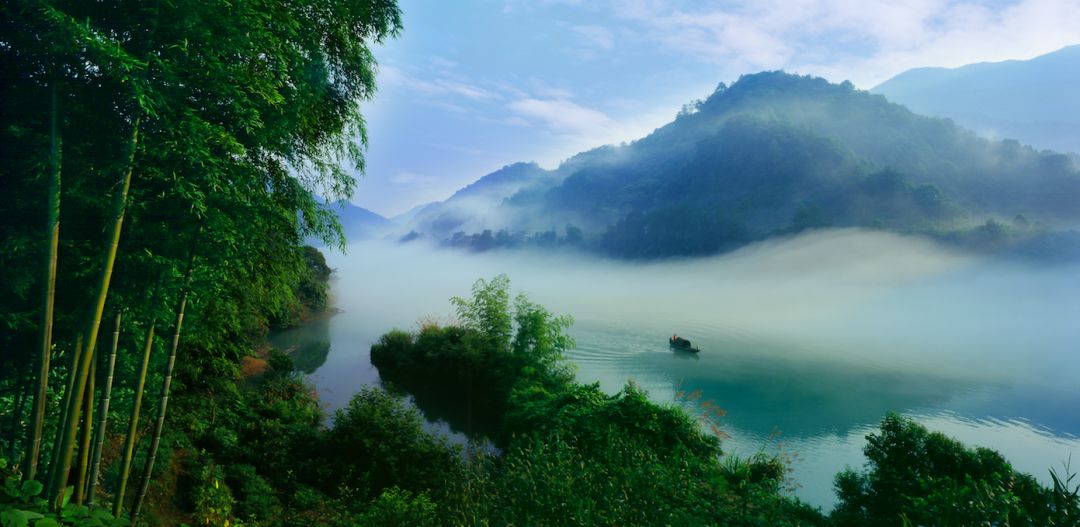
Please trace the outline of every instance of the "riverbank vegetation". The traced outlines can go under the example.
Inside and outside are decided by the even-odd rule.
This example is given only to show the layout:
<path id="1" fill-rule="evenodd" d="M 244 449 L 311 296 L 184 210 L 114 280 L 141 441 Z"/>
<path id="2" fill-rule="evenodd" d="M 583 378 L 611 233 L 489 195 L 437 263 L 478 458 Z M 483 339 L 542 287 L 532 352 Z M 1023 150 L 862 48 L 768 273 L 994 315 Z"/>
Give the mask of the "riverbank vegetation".
<path id="1" fill-rule="evenodd" d="M 561 354 L 573 344 L 564 332 L 572 320 L 552 314 L 519 295 L 511 305 L 508 280 L 502 276 L 476 282 L 471 299 L 453 298 L 459 321 L 443 326 L 427 322 L 415 334 L 397 330 L 386 333 L 372 349 L 372 359 L 385 383 L 423 392 L 413 400 L 426 412 L 436 400 L 434 417 L 465 423 L 462 427 L 472 438 L 493 440 L 500 455 L 477 452 L 463 465 L 462 494 L 434 498 L 451 525 L 538 525 L 561 524 L 600 525 L 1077 525 L 1080 487 L 1068 470 L 1053 473 L 1051 487 L 1042 486 L 1031 476 L 1015 472 L 1000 454 L 985 448 L 972 449 L 897 415 L 885 416 L 880 431 L 868 437 L 866 470 L 847 469 L 835 478 L 839 505 L 828 516 L 785 493 L 786 468 L 780 459 L 761 454 L 743 460 L 722 454 L 722 414 L 713 402 L 698 403 L 693 414 L 680 406 L 655 404 L 632 382 L 616 395 L 604 394 L 598 386 L 576 383 Z M 475 414 L 459 410 L 479 408 Z"/>
<path id="2" fill-rule="evenodd" d="M 21 0 L 0 5 L 0 143 L 0 181 L 6 197 L 0 204 L 0 329 L 0 440 L 7 478 L 18 492 L 3 500 L 4 525 L 50 514 L 67 523 L 122 517 L 158 524 L 215 523 L 230 516 L 221 476 L 238 478 L 201 447 L 220 419 L 251 417 L 248 411 L 291 412 L 284 426 L 319 426 L 322 417 L 304 385 L 278 382 L 250 392 L 240 384 L 236 363 L 260 343 L 270 327 L 292 324 L 325 305 L 326 271 L 304 241 L 313 237 L 331 246 L 343 246 L 340 225 L 315 197 L 347 198 L 364 163 L 361 151 L 365 131 L 358 104 L 375 93 L 375 63 L 369 48 L 401 30 L 401 15 L 394 1 L 210 3 L 198 1 L 44 2 Z M 243 478 L 257 489 L 258 477 Z M 229 431 L 260 433 L 237 426 Z"/>

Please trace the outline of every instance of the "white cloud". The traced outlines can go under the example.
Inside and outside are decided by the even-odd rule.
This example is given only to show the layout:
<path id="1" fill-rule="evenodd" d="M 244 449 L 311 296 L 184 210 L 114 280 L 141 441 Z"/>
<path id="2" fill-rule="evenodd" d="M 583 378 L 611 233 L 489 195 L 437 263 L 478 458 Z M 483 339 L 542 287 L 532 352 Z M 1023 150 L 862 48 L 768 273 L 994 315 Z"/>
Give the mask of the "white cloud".
<path id="1" fill-rule="evenodd" d="M 465 81 L 454 79 L 444 75 L 430 79 L 422 79 L 406 73 L 399 69 L 389 65 L 381 65 L 379 80 L 385 86 L 395 86 L 411 90 L 424 95 L 435 96 L 452 95 L 472 100 L 495 99 L 499 98 L 498 94 Z"/>
<path id="2" fill-rule="evenodd" d="M 723 66 L 729 75 L 779 68 L 823 75 L 835 81 L 850 79 L 866 89 L 908 68 L 923 66 L 953 67 L 974 62 L 1029 58 L 1080 42 L 1080 0 L 1020 0 L 1005 4 L 991 0 L 913 0 L 902 2 L 888 0 L 742 0 L 720 6 L 691 2 L 666 2 L 651 0 L 611 0 L 607 5 L 613 17 L 639 29 L 646 38 L 688 61 Z"/>
<path id="3" fill-rule="evenodd" d="M 636 111 L 623 118 L 613 118 L 601 111 L 587 107 L 567 99 L 545 99 L 533 97 L 520 99 L 509 103 L 508 107 L 515 115 L 504 121 L 504 124 L 538 126 L 544 127 L 550 136 L 539 148 L 535 148 L 527 158 L 535 160 L 547 168 L 553 168 L 571 155 L 606 144 L 616 144 L 635 140 L 645 136 L 659 126 L 673 118 L 679 107 L 668 105 L 658 105 L 647 111 Z M 618 106 L 606 100 L 605 107 Z M 615 101 L 625 104 L 625 100 Z"/>
<path id="4" fill-rule="evenodd" d="M 518 114 L 541 121 L 554 131 L 579 135 L 587 135 L 610 128 L 613 124 L 610 118 L 601 112 L 581 106 L 571 101 L 564 99 L 547 99 L 527 98 L 514 101 L 509 104 L 509 108 Z"/>

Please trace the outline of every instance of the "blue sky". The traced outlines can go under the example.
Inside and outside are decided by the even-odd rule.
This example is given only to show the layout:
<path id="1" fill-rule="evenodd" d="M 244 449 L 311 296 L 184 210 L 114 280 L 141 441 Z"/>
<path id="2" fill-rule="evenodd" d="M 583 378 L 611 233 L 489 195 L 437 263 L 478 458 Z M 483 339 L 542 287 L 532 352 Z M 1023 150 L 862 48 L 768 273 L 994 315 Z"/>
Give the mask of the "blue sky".
<path id="1" fill-rule="evenodd" d="M 362 105 L 369 134 L 366 175 L 361 177 L 352 202 L 386 216 L 399 214 L 418 204 L 444 199 L 461 187 L 511 162 L 535 161 L 549 168 L 579 151 L 604 144 L 635 140 L 672 119 L 684 103 L 707 96 L 719 82 L 732 83 L 740 74 L 775 69 L 822 76 L 834 82 L 849 80 L 865 90 L 908 68 L 926 66 L 953 67 L 975 62 L 1030 58 L 1080 41 L 1080 0 L 958 1 L 924 0 L 739 0 L 714 2 L 681 0 L 399 0 L 406 27 L 401 37 L 374 50 L 380 63 L 378 97 Z"/>

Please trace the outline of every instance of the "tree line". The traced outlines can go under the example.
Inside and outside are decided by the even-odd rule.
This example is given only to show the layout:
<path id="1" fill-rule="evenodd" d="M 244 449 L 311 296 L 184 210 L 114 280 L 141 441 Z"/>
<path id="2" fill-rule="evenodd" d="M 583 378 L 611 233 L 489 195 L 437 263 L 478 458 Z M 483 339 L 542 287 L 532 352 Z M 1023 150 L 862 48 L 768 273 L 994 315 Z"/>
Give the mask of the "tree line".
<path id="1" fill-rule="evenodd" d="M 113 498 L 112 515 L 137 519 L 155 466 L 176 374 L 195 377 L 208 362 L 235 356 L 269 325 L 288 323 L 314 287 L 299 288 L 314 272 L 302 241 L 309 236 L 342 247 L 341 227 L 314 195 L 348 198 L 363 167 L 364 124 L 357 104 L 375 95 L 375 61 L 369 47 L 399 33 L 402 15 L 393 0 L 252 2 L 152 1 L 99 2 L 20 0 L 0 5 L 0 116 L 0 178 L 6 195 L 0 202 L 0 266 L 5 272 L 0 309 L 0 384 L 6 404 L 2 440 L 6 456 L 21 470 L 24 489 L 47 500 L 54 511 L 70 504 L 93 508 L 101 494 Z M 102 491 L 102 451 L 119 415 L 129 417 L 116 480 Z M 154 410 L 143 393 L 154 387 Z"/>

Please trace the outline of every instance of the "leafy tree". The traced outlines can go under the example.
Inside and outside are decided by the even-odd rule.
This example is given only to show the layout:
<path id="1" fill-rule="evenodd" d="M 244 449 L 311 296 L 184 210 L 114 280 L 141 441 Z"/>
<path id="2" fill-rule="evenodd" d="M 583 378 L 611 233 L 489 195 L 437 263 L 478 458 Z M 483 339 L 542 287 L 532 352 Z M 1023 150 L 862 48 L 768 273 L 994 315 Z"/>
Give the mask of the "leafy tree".
<path id="1" fill-rule="evenodd" d="M 831 516 L 838 525 L 969 525 L 976 524 L 999 525 L 1068 525 L 1059 522 L 1071 512 L 1074 522 L 1077 502 L 1074 494 L 1071 506 L 1051 505 L 1055 491 L 1041 486 L 1029 475 L 1017 473 L 999 453 L 985 448 L 969 448 L 939 432 L 931 432 L 915 422 L 891 413 L 882 420 L 879 433 L 869 434 L 864 452 L 868 460 L 867 472 L 848 470 L 837 475 L 835 486 L 840 501 Z"/>
<path id="2" fill-rule="evenodd" d="M 472 289 L 473 296 L 470 300 L 455 296 L 450 300 L 465 327 L 477 332 L 489 341 L 487 345 L 496 350 L 505 350 L 510 342 L 512 327 L 512 321 L 509 309 L 510 300 L 509 287 L 509 278 L 505 275 L 498 275 L 490 281 L 480 279 L 475 282 Z"/>

